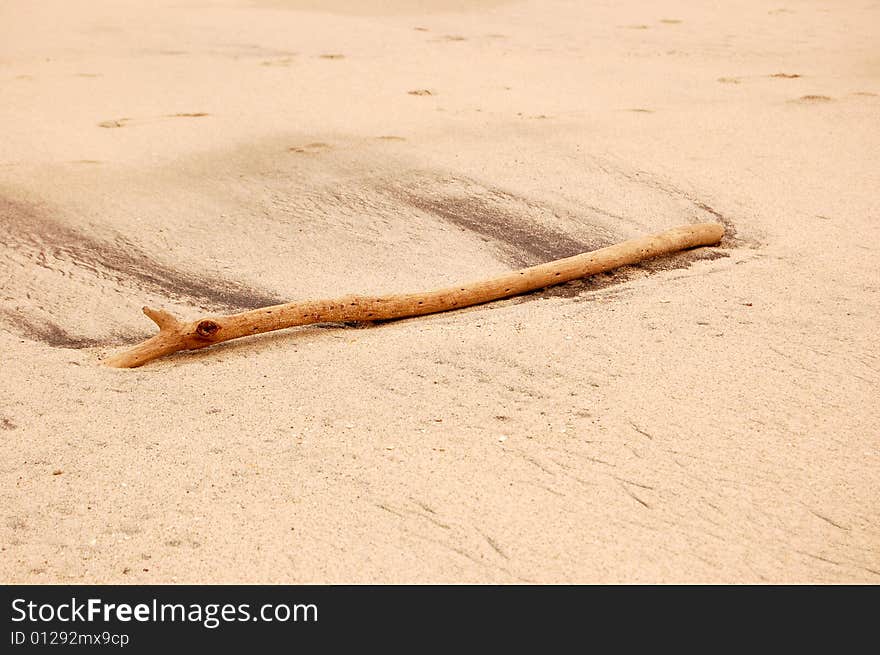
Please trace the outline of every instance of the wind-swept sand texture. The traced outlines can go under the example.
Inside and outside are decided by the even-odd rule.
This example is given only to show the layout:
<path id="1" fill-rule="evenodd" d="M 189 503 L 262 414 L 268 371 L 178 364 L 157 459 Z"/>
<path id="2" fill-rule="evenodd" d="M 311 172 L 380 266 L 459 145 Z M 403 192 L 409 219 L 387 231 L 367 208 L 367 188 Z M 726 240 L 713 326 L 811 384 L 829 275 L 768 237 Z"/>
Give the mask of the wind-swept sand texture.
<path id="1" fill-rule="evenodd" d="M 706 3 L 292 0 L 165 3 L 17 0 L 0 5 L 0 575 L 6 582 L 880 582 L 880 363 L 877 338 L 880 157 L 880 7 L 858 2 Z M 101 360 L 154 331 L 140 306 L 164 307 L 185 319 L 299 299 L 417 291 L 495 275 L 688 222 L 721 221 L 728 234 L 720 244 L 491 305 L 366 328 L 327 324 L 257 336 L 121 371 Z"/>

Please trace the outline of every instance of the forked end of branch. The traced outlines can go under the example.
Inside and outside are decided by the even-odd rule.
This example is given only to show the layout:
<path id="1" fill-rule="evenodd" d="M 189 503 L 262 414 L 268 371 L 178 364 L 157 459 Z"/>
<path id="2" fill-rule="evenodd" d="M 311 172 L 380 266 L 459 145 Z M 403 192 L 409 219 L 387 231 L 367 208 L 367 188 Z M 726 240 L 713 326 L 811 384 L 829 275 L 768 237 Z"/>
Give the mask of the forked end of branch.
<path id="1" fill-rule="evenodd" d="M 165 310 L 143 307 L 141 311 L 159 327 L 159 333 L 135 347 L 104 360 L 106 365 L 117 368 L 127 368 L 136 367 L 157 358 L 185 348 L 187 344 L 185 337 L 187 324 L 180 322 L 171 314 Z"/>

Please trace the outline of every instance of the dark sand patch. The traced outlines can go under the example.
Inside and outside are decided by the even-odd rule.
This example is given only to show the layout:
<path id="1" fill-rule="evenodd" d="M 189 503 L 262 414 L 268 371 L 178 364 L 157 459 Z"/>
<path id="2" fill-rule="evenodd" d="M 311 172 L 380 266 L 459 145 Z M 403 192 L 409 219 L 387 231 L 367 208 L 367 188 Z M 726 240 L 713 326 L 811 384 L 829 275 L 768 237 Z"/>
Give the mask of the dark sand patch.
<path id="1" fill-rule="evenodd" d="M 438 174 L 434 179 L 384 186 L 385 192 L 414 208 L 476 235 L 492 245 L 513 268 L 524 267 L 572 256 L 611 245 L 626 239 L 599 225 L 592 226 L 592 238 L 579 238 L 547 224 L 541 217 L 559 216 L 561 210 L 467 178 Z M 640 275 L 686 268 L 699 261 L 709 261 L 727 257 L 729 253 L 720 248 L 698 248 L 566 283 L 524 295 L 522 299 L 531 299 L 534 295 L 572 297 L 622 283 Z M 692 199 L 676 188 L 669 189 L 650 184 L 671 195 L 687 198 L 693 205 L 725 225 L 725 242 L 729 248 L 739 243 L 732 221 L 701 201 Z M 571 216 L 572 222 L 583 223 L 586 218 Z M 693 217 L 682 217 L 682 223 L 691 222 Z"/>
<path id="2" fill-rule="evenodd" d="M 478 235 L 485 241 L 494 244 L 505 259 L 513 266 L 528 266 L 574 255 L 610 243 L 607 237 L 592 243 L 586 243 L 547 225 L 543 225 L 531 215 L 542 212 L 533 202 L 497 188 L 488 187 L 467 178 L 438 174 L 432 180 L 386 185 L 383 190 L 397 200 L 424 213 L 437 217 L 445 222 Z M 543 209 L 548 215 L 552 215 L 552 210 Z"/>
<path id="3" fill-rule="evenodd" d="M 174 299 L 211 311 L 239 311 L 284 302 L 280 298 L 268 292 L 213 275 L 179 269 L 157 261 L 138 246 L 121 235 L 114 235 L 104 239 L 83 233 L 54 219 L 45 208 L 0 197 L 0 250 L 6 258 L 14 258 L 27 266 L 38 267 L 67 277 L 71 268 L 93 281 L 97 291 L 108 282 L 114 286 Z M 100 344 L 97 340 L 71 334 L 48 319 L 35 317 L 23 312 L 6 309 L 0 315 L 0 320 L 24 336 L 58 347 L 80 348 Z"/>
<path id="4" fill-rule="evenodd" d="M 53 347 L 73 349 L 92 347 L 101 344 L 98 340 L 74 335 L 68 332 L 50 320 L 31 317 L 23 313 L 0 309 L 0 322 L 13 329 L 14 332 L 28 339 L 41 342 Z"/>

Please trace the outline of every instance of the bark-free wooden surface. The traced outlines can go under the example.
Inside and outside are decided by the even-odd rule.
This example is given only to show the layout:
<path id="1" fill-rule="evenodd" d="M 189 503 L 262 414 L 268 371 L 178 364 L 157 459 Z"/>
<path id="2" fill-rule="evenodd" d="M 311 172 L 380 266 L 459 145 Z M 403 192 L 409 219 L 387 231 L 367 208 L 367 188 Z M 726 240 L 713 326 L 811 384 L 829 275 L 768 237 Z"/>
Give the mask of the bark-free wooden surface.
<path id="1" fill-rule="evenodd" d="M 137 367 L 155 359 L 183 350 L 193 350 L 241 337 L 313 323 L 332 322 L 394 320 L 452 310 L 514 296 L 690 248 L 718 244 L 724 233 L 724 228 L 715 222 L 679 226 L 661 233 L 633 239 L 601 249 L 496 276 L 492 278 L 426 292 L 383 296 L 352 295 L 334 299 L 292 302 L 225 316 L 205 317 L 189 322 L 181 322 L 166 311 L 144 307 L 143 312 L 156 323 L 160 330 L 158 334 L 142 343 L 107 360 L 107 365 L 123 368 Z"/>

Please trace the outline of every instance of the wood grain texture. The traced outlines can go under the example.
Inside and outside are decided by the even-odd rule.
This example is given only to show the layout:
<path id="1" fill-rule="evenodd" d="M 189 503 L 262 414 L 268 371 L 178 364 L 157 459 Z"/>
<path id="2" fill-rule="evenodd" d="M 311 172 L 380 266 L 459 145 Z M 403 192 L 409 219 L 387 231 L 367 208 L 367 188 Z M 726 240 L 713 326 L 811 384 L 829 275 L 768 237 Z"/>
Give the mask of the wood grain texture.
<path id="1" fill-rule="evenodd" d="M 724 235 L 724 227 L 717 223 L 701 223 L 679 226 L 661 233 L 633 239 L 601 249 L 518 270 L 488 279 L 420 293 L 379 296 L 350 295 L 334 299 L 292 302 L 224 316 L 204 317 L 191 322 L 181 322 L 166 311 L 144 308 L 144 313 L 156 323 L 160 330 L 158 334 L 138 345 L 106 360 L 107 365 L 122 368 L 137 367 L 155 359 L 183 350 L 194 350 L 241 337 L 315 323 L 392 320 L 453 310 L 514 296 L 687 249 L 717 244 Z"/>

